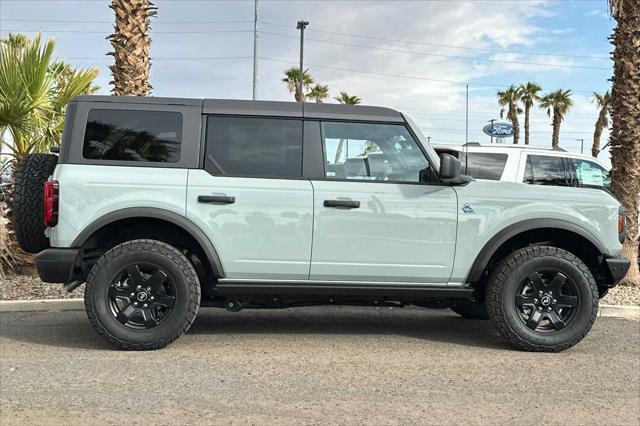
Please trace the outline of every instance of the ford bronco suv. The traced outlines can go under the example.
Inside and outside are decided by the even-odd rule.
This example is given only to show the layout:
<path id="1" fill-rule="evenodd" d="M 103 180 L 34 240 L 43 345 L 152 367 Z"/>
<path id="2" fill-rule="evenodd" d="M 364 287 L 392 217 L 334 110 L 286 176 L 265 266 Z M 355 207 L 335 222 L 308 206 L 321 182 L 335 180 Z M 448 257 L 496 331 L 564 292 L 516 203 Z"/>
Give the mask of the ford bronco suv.
<path id="1" fill-rule="evenodd" d="M 459 160 L 450 155 L 438 156 L 409 117 L 393 110 L 377 107 L 282 102 L 88 96 L 75 98 L 68 106 L 64 133 L 58 153 L 27 156 L 17 171 L 14 211 L 17 238 L 24 249 L 36 253 L 37 270 L 43 282 L 62 283 L 70 291 L 85 282 L 85 306 L 91 324 L 110 342 L 122 349 L 154 349 L 166 346 L 188 330 L 201 306 L 222 307 L 231 310 L 319 305 L 415 306 L 452 309 L 465 317 L 489 317 L 507 341 L 524 351 L 561 351 L 579 342 L 589 331 L 597 315 L 598 300 L 625 275 L 630 261 L 619 256 L 626 218 L 620 204 L 605 190 L 481 180 L 461 175 Z"/>

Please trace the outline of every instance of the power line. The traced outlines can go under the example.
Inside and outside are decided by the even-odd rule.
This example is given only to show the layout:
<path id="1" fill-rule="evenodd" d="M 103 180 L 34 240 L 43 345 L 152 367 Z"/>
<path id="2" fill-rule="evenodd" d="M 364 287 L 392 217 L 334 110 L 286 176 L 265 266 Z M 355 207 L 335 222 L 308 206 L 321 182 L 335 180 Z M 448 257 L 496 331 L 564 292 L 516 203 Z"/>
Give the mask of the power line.
<path id="1" fill-rule="evenodd" d="M 430 43 L 407 40 L 385 38 L 374 36 L 367 36 L 349 33 L 345 33 L 332 31 L 313 29 L 308 30 L 313 32 L 359 38 L 370 39 L 374 40 L 410 44 L 437 47 L 453 48 L 458 49 L 484 51 L 498 53 L 513 53 L 530 55 L 551 56 L 590 59 L 610 59 L 609 57 L 599 56 L 580 55 L 560 54 L 544 52 L 510 50 L 506 49 L 484 48 Z M 281 24 L 259 21 L 262 24 L 281 27 L 291 29 L 290 25 Z"/>
<path id="2" fill-rule="evenodd" d="M 560 68 L 574 68 L 600 70 L 611 70 L 611 68 L 575 65 L 561 64 L 535 63 L 519 61 L 514 61 L 493 59 L 463 56 L 441 54 L 422 52 L 417 52 L 408 50 L 371 46 L 340 42 L 322 40 L 318 39 L 307 38 L 308 41 L 313 41 L 322 43 L 347 46 L 399 53 L 406 53 L 416 55 L 460 59 L 466 60 L 492 62 L 513 64 L 526 65 Z M 262 31 L 258 31 L 263 34 L 288 38 L 295 38 L 295 37 L 283 34 Z"/>
<path id="3" fill-rule="evenodd" d="M 475 82 L 458 81 L 452 80 L 428 78 L 427 77 L 413 76 L 366 71 L 347 68 L 326 66 L 314 64 L 306 64 L 311 67 L 341 71 L 380 76 L 418 80 L 439 82 L 464 85 L 468 84 L 472 86 L 480 86 L 490 88 L 504 88 L 506 84 L 495 84 Z M 284 60 L 275 58 L 265 57 L 259 57 L 263 60 L 291 64 L 296 64 L 295 61 Z M 572 92 L 578 92 L 593 93 L 593 90 L 572 90 Z"/>

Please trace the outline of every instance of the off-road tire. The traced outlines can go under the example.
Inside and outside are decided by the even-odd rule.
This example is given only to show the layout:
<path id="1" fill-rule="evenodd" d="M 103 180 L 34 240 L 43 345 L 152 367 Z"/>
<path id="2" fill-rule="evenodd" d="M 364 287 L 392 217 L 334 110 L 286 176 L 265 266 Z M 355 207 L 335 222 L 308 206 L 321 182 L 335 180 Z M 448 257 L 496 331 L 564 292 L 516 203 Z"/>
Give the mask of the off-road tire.
<path id="1" fill-rule="evenodd" d="M 23 250 L 30 253 L 37 253 L 49 247 L 49 241 L 45 234 L 45 225 L 43 219 L 43 198 L 44 184 L 53 173 L 58 161 L 58 156 L 51 154 L 29 154 L 18 164 L 15 177 L 12 211 L 11 212 L 15 226 L 16 239 Z"/>
<path id="2" fill-rule="evenodd" d="M 172 246 L 156 240 L 140 239 L 123 243 L 106 252 L 93 266 L 87 279 L 84 295 L 85 307 L 89 320 L 98 333 L 117 348 L 125 350 L 151 350 L 163 348 L 183 335 L 191 326 L 196 316 L 200 303 L 201 290 L 197 274 L 193 266 L 182 253 Z M 169 318 L 154 328 L 143 330 L 131 330 L 116 320 L 110 310 L 107 293 L 110 285 L 120 270 L 138 262 L 145 262 L 159 265 L 166 271 L 177 287 L 175 306 Z"/>
<path id="3" fill-rule="evenodd" d="M 517 348 L 528 351 L 549 352 L 558 352 L 568 349 L 582 340 L 590 330 L 597 316 L 599 299 L 597 285 L 589 269 L 579 258 L 567 251 L 556 247 L 539 245 L 527 247 L 516 251 L 507 256 L 499 263 L 490 276 L 486 293 L 486 303 L 489 316 L 499 333 Z M 564 328 L 546 333 L 542 333 L 527 327 L 518 315 L 515 300 L 515 295 L 518 285 L 531 271 L 544 266 L 551 266 L 560 270 L 574 282 L 578 292 L 579 304 L 573 321 Z"/>
<path id="4" fill-rule="evenodd" d="M 487 320 L 489 318 L 486 307 L 486 303 L 479 303 L 469 300 L 463 300 L 458 302 L 455 306 L 450 309 L 465 319 Z"/>

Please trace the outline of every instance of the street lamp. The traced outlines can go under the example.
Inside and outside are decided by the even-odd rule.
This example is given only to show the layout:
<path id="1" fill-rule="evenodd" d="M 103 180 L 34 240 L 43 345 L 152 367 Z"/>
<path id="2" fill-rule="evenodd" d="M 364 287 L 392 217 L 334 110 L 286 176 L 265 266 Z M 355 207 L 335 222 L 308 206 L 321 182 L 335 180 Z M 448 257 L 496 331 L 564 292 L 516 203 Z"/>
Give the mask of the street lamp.
<path id="1" fill-rule="evenodd" d="M 303 67 L 303 55 L 304 33 L 305 29 L 309 23 L 308 21 L 301 20 L 297 22 L 297 26 L 296 28 L 300 30 L 300 65 L 299 72 L 300 72 L 298 85 L 300 100 L 302 102 L 304 102 L 303 85 L 303 76 L 304 72 Z"/>

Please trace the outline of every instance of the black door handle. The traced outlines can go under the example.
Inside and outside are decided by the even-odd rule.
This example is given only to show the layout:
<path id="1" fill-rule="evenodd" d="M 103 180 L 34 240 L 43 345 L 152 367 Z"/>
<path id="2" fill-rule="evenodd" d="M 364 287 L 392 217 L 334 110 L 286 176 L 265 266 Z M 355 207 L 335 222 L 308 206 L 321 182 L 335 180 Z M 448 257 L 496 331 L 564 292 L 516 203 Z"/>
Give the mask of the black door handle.
<path id="1" fill-rule="evenodd" d="M 199 195 L 197 199 L 199 203 L 210 203 L 227 204 L 231 204 L 235 203 L 235 197 L 233 196 L 219 195 L 221 196 L 205 195 Z"/>
<path id="2" fill-rule="evenodd" d="M 358 201 L 346 200 L 324 200 L 324 204 L 323 202 L 324 207 L 347 208 L 351 209 L 352 208 L 359 208 L 360 206 L 360 202 Z"/>

